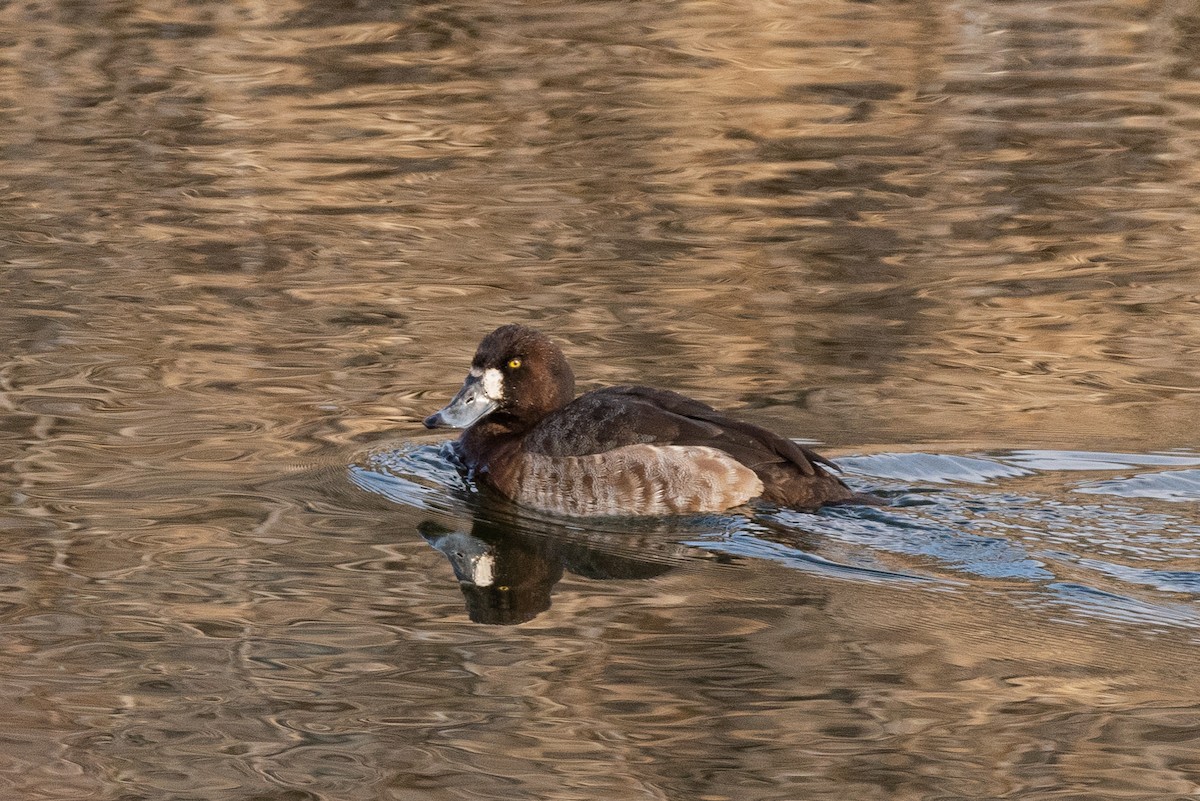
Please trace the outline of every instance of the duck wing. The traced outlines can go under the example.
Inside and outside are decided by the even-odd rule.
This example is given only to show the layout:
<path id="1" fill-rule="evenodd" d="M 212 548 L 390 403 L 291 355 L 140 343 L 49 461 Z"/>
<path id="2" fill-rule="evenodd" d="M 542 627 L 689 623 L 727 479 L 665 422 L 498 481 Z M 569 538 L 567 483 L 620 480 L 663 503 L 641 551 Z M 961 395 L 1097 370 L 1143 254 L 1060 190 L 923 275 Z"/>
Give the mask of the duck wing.
<path id="1" fill-rule="evenodd" d="M 618 386 L 596 390 L 585 394 L 543 419 L 526 437 L 525 444 L 529 451 L 550 456 L 580 456 L 604 452 L 633 444 L 698 445 L 720 449 L 756 472 L 787 464 L 805 476 L 827 476 L 823 466 L 837 469 L 835 464 L 814 452 L 759 426 L 734 419 L 701 402 L 670 391 L 638 386 Z"/>

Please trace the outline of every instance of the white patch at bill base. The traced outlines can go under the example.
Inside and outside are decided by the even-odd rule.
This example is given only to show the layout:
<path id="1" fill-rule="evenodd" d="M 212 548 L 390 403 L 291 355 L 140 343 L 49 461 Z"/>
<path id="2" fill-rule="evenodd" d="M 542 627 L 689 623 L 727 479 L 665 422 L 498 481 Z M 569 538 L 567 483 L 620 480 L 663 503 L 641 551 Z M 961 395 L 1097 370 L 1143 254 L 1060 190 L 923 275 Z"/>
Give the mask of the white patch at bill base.
<path id="1" fill-rule="evenodd" d="M 504 379 L 502 373 L 497 368 L 489 368 L 483 372 L 482 379 L 482 385 L 484 393 L 490 400 L 501 400 L 503 397 L 503 387 Z"/>

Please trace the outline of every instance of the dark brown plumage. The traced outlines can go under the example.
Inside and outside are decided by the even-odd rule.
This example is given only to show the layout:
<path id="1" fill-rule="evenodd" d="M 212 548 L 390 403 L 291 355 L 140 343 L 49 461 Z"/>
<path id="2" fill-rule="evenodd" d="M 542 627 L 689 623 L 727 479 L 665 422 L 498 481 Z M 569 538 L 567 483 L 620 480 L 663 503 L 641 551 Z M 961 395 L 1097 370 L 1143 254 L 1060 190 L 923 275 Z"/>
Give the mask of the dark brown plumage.
<path id="1" fill-rule="evenodd" d="M 874 502 L 874 498 L 857 494 L 827 470 L 836 465 L 812 451 L 763 428 L 727 416 L 698 401 L 670 391 L 637 386 L 620 386 L 594 390 L 574 399 L 574 376 L 560 349 L 535 329 L 513 324 L 496 329 L 480 343 L 465 385 L 449 406 L 426 419 L 428 428 L 448 425 L 466 428 L 459 441 L 460 458 L 477 477 L 513 500 L 548 511 L 572 515 L 637 514 L 719 511 L 757 498 L 788 507 L 811 510 L 830 503 Z"/>

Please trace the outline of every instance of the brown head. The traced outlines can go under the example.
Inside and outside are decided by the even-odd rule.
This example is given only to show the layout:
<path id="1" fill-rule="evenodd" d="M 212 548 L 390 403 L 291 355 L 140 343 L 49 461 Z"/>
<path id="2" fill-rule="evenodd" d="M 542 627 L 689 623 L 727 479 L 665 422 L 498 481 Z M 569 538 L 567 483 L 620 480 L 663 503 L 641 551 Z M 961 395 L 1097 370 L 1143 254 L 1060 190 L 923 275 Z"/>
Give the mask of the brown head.
<path id="1" fill-rule="evenodd" d="M 446 407 L 425 419 L 424 423 L 427 428 L 445 427 L 466 428 L 485 418 L 502 423 L 511 430 L 526 430 L 550 413 L 564 406 L 574 398 L 574 375 L 561 350 L 546 336 L 537 330 L 517 324 L 509 324 L 496 329 L 480 342 L 463 386 Z"/>

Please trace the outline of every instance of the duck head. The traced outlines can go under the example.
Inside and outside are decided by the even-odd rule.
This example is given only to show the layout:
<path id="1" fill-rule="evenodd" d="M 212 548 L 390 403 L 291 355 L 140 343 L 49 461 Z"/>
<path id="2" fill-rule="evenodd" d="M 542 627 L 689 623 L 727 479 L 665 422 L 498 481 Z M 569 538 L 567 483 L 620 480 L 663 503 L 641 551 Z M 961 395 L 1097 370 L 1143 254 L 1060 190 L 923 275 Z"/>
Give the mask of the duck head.
<path id="1" fill-rule="evenodd" d="M 428 428 L 467 428 L 486 418 L 504 423 L 508 428 L 521 429 L 531 427 L 548 414 L 568 404 L 574 398 L 574 375 L 560 349 L 544 334 L 526 326 L 510 324 L 496 329 L 481 341 L 463 385 L 447 406 L 426 418 L 423 424 Z"/>

